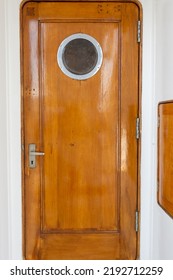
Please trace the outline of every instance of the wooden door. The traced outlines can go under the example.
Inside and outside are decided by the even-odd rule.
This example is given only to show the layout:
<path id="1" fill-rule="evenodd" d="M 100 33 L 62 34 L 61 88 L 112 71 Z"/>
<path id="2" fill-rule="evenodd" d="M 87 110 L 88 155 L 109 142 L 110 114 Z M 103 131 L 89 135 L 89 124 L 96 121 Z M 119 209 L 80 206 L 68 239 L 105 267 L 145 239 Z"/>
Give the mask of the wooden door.
<path id="1" fill-rule="evenodd" d="M 158 108 L 158 162 L 158 176 L 157 180 L 158 182 L 157 197 L 159 205 L 162 207 L 169 216 L 173 217 L 173 190 L 172 186 L 173 174 L 173 167 L 172 163 L 173 155 L 173 133 L 172 129 L 173 119 L 173 100 L 165 101 L 159 103 Z"/>
<path id="2" fill-rule="evenodd" d="M 82 1 L 78 2 L 68 1 L 25 1 L 21 7 L 21 45 L 22 117 L 23 177 L 23 246 L 24 258 L 29 259 L 136 259 L 138 252 L 138 233 L 136 227 L 136 217 L 139 206 L 138 196 L 139 174 L 138 166 L 139 154 L 139 138 L 136 134 L 136 124 L 139 118 L 140 64 L 140 46 L 138 30 L 141 14 L 141 10 L 136 1 Z M 76 34 L 84 34 L 97 41 L 102 53 L 102 60 L 95 74 L 87 78 L 83 78 L 82 73 L 80 79 L 72 77 L 63 72 L 58 61 L 58 52 L 65 39 Z M 36 162 L 34 168 L 30 154 L 30 144 L 35 144 L 36 150 L 45 154 L 35 157 Z M 78 57 L 78 52 L 76 57 L 71 58 L 75 64 Z M 84 67 L 87 60 L 84 53 Z"/>

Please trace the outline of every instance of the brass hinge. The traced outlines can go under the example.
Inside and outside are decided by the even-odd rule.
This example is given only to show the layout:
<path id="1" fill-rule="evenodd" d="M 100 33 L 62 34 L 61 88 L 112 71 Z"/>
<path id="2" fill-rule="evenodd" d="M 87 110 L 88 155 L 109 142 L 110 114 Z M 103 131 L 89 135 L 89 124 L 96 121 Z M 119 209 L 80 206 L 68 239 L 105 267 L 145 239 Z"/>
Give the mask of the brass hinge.
<path id="1" fill-rule="evenodd" d="M 140 119 L 138 116 L 136 119 L 136 139 L 139 139 L 140 137 Z"/>
<path id="2" fill-rule="evenodd" d="M 141 41 L 141 21 L 138 21 L 137 24 L 137 42 L 140 43 Z"/>
<path id="3" fill-rule="evenodd" d="M 135 231 L 138 232 L 139 230 L 139 211 L 136 211 L 135 214 Z"/>

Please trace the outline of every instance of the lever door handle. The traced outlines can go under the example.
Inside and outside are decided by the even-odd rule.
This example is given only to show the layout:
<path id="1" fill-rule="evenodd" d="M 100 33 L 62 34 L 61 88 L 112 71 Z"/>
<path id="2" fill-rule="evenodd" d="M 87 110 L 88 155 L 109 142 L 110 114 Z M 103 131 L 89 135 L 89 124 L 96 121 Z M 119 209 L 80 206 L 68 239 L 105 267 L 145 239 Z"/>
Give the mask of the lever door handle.
<path id="1" fill-rule="evenodd" d="M 30 156 L 44 156 L 46 154 L 43 152 L 38 152 L 30 151 Z"/>
<path id="2" fill-rule="evenodd" d="M 35 168 L 36 166 L 36 156 L 44 156 L 45 154 L 44 152 L 40 152 L 36 151 L 36 144 L 29 144 L 29 167 L 31 168 Z"/>

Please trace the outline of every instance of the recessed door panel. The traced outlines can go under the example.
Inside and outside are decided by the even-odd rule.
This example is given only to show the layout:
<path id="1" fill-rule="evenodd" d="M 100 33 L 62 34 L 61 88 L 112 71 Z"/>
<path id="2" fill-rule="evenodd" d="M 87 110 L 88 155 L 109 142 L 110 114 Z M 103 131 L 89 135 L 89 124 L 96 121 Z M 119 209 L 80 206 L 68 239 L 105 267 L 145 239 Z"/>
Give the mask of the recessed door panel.
<path id="1" fill-rule="evenodd" d="M 44 219 L 43 228 L 55 230 L 69 229 L 79 230 L 83 229 L 88 230 L 118 230 L 118 224 L 118 163 L 117 150 L 119 141 L 118 134 L 118 78 L 119 56 L 118 23 L 94 23 L 94 27 L 92 23 L 71 23 L 67 32 L 66 29 L 66 23 L 41 23 L 42 51 L 42 72 L 43 76 L 42 88 L 43 98 L 42 111 L 43 145 L 45 154 L 50 156 L 44 158 L 44 173 L 43 177 L 44 187 L 44 206 L 43 213 Z M 74 34 L 80 29 L 85 33 L 94 36 L 101 45 L 103 50 L 104 56 L 102 67 L 96 75 L 80 82 L 65 75 L 61 70 L 57 63 L 56 56 L 58 47 L 64 38 L 68 37 L 69 34 Z M 55 213 L 52 218 L 52 211 Z M 109 77 L 103 77 L 109 75 Z"/>

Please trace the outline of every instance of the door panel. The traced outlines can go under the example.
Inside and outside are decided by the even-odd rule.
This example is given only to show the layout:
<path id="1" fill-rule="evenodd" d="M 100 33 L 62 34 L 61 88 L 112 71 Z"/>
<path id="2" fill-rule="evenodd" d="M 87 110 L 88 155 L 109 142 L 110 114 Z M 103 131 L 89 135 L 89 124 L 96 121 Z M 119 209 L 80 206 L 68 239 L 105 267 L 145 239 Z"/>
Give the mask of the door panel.
<path id="1" fill-rule="evenodd" d="M 172 132 L 173 110 L 173 103 L 171 99 L 170 101 L 166 101 L 159 103 L 158 108 L 158 118 L 159 122 L 158 129 L 158 194 L 157 192 L 159 206 L 160 205 L 162 207 L 169 216 L 173 217 L 173 196 L 172 181 L 173 167 L 171 163 L 173 158 L 172 149 L 173 137 Z"/>
<path id="2" fill-rule="evenodd" d="M 118 188 L 117 180 L 118 176 L 117 147 L 116 143 L 119 141 L 117 133 L 118 129 L 118 56 L 118 23 L 94 23 L 94 27 L 92 23 L 71 23 L 66 29 L 67 23 L 41 23 L 41 30 L 42 50 L 43 98 L 42 111 L 43 121 L 42 125 L 43 131 L 43 147 L 45 154 L 44 165 L 44 172 L 43 176 L 44 188 L 44 198 L 42 197 L 44 204 L 43 214 L 44 218 L 43 227 L 46 230 L 71 229 L 76 230 L 80 229 L 93 230 L 116 230 L 118 227 Z M 93 77 L 83 81 L 73 80 L 66 76 L 57 65 L 56 55 L 58 47 L 65 37 L 76 33 L 80 30 L 85 33 L 95 37 L 102 47 L 104 55 L 104 61 L 100 71 Z M 54 214 L 52 217 L 52 210 Z"/>
<path id="3" fill-rule="evenodd" d="M 24 148 L 23 159 L 23 201 L 24 255 L 25 259 L 135 259 L 137 255 L 137 248 L 138 236 L 135 229 L 135 213 L 138 207 L 138 174 L 139 142 L 136 138 L 136 119 L 139 114 L 139 86 L 140 45 L 137 41 L 137 22 L 140 18 L 140 9 L 136 3 L 128 3 L 128 1 L 102 2 L 40 2 L 34 1 L 23 4 L 21 11 L 21 27 L 22 47 L 21 60 L 22 72 L 23 144 Z M 103 60 L 101 67 L 95 75 L 85 80 L 75 80 L 65 75 L 61 70 L 57 61 L 57 55 L 58 49 L 63 40 L 69 36 L 78 33 L 87 34 L 97 40 L 102 48 Z M 41 157 L 36 156 L 36 168 L 29 167 L 29 148 L 30 143 L 35 143 L 37 151 L 44 151 L 45 155 Z"/>

